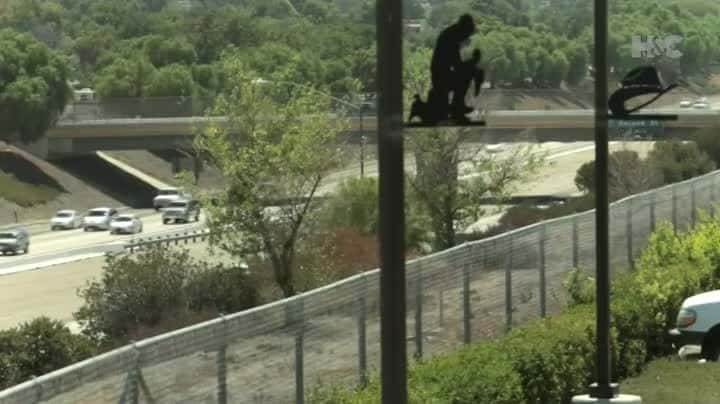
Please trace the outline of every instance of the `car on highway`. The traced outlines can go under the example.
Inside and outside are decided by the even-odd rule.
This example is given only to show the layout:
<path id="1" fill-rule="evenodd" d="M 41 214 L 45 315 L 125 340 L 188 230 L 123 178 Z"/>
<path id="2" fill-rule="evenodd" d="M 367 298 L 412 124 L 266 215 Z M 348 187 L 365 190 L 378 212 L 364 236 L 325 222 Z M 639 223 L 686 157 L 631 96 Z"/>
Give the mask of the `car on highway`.
<path id="1" fill-rule="evenodd" d="M 83 227 L 84 231 L 97 230 L 109 230 L 111 221 L 118 215 L 117 209 L 105 207 L 100 207 L 89 210 L 83 219 Z"/>
<path id="2" fill-rule="evenodd" d="M 175 223 L 181 222 L 186 223 L 190 221 L 190 220 L 199 221 L 200 213 L 200 205 L 198 201 L 193 199 L 189 199 L 185 200 L 178 200 L 170 203 L 162 212 L 162 220 L 163 224 L 167 224 L 171 221 Z"/>
<path id="3" fill-rule="evenodd" d="M 680 103 L 680 108 L 689 108 L 692 106 L 693 102 L 689 100 L 682 100 Z"/>
<path id="4" fill-rule="evenodd" d="M 153 200 L 153 207 L 157 210 L 163 209 L 175 201 L 189 199 L 191 198 L 188 192 L 180 188 L 164 188 L 158 190 L 158 194 Z"/>
<path id="5" fill-rule="evenodd" d="M 702 97 L 693 103 L 692 107 L 695 109 L 706 109 L 710 108 L 710 106 L 707 98 L 706 97 Z"/>
<path id="6" fill-rule="evenodd" d="M 4 254 L 11 251 L 13 254 L 17 254 L 22 250 L 25 254 L 29 254 L 30 240 L 29 233 L 23 228 L 17 228 L 9 230 L 0 230 L 0 253 Z"/>
<path id="7" fill-rule="evenodd" d="M 701 357 L 709 361 L 720 361 L 720 290 L 714 290 L 689 297 L 683 301 L 676 319 L 676 328 L 669 331 L 673 345 L 680 350 L 687 347 L 699 347 Z"/>
<path id="8" fill-rule="evenodd" d="M 110 225 L 110 234 L 134 234 L 141 233 L 143 229 L 143 225 L 140 218 L 133 214 L 121 214 L 111 220 Z"/>
<path id="9" fill-rule="evenodd" d="M 75 229 L 80 228 L 83 224 L 83 217 L 77 211 L 73 210 L 59 210 L 51 220 L 50 223 L 51 230 L 53 231 L 61 229 Z"/>

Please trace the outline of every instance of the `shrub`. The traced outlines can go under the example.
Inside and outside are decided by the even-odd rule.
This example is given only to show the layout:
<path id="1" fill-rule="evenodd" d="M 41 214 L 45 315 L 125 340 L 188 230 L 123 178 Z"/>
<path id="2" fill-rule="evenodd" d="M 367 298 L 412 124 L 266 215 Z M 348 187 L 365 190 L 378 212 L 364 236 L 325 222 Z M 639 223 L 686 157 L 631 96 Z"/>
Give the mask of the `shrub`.
<path id="1" fill-rule="evenodd" d="M 196 312 L 207 311 L 221 313 L 234 313 L 258 304 L 259 298 L 256 286 L 249 280 L 249 275 L 244 268 L 237 268 L 219 266 L 191 272 L 184 287 L 189 309 Z"/>
<path id="2" fill-rule="evenodd" d="M 84 304 L 73 316 L 85 325 L 84 332 L 98 342 L 109 343 L 124 343 L 138 335 L 141 329 L 143 335 L 167 331 L 207 319 L 219 311 L 239 311 L 253 306 L 257 303 L 256 295 L 242 271 L 211 266 L 206 263 L 193 261 L 187 251 L 181 251 L 155 246 L 134 255 L 108 256 L 101 280 L 89 282 L 86 287 L 78 292 L 84 300 Z"/>
<path id="3" fill-rule="evenodd" d="M 649 154 L 648 159 L 653 166 L 660 171 L 664 179 L 665 184 L 673 183 L 689 179 L 709 172 L 715 169 L 715 164 L 706 153 L 701 150 L 696 143 L 684 142 L 657 142 Z"/>
<path id="4" fill-rule="evenodd" d="M 329 228 L 352 229 L 362 235 L 374 237 L 378 233 L 379 215 L 378 206 L 379 188 L 378 179 L 374 177 L 365 177 L 363 178 L 352 178 L 342 183 L 336 193 L 332 196 L 324 218 L 325 225 Z M 406 243 L 408 247 L 415 248 L 428 241 L 427 220 L 421 209 L 415 193 L 412 186 L 406 186 L 405 198 L 406 224 Z"/>
<path id="5" fill-rule="evenodd" d="M 637 152 L 628 150 L 621 150 L 610 153 L 608 163 L 608 179 L 609 195 L 611 200 L 618 200 L 630 195 L 646 191 L 662 185 L 663 179 L 659 170 L 647 160 L 643 161 Z M 595 178 L 595 162 L 591 161 L 582 165 L 577 171 L 575 179 L 575 184 L 580 191 L 591 194 L 595 192 L 596 187 Z"/>
<path id="6" fill-rule="evenodd" d="M 96 349 L 89 339 L 81 335 L 75 335 L 59 321 L 50 319 L 46 317 L 39 317 L 18 327 L 0 332 L 0 390 L 25 381 L 32 376 L 39 376 L 88 358 L 96 353 Z"/>

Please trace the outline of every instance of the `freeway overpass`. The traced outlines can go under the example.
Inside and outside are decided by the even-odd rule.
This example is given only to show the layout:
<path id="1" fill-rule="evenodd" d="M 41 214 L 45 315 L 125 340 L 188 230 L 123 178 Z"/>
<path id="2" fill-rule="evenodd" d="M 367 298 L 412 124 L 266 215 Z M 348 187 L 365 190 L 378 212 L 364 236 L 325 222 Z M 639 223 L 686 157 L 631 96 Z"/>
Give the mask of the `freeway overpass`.
<path id="1" fill-rule="evenodd" d="M 225 122 L 226 118 L 188 117 L 170 118 L 120 118 L 97 120 L 62 120 L 48 131 L 48 136 L 36 145 L 27 145 L 31 151 L 42 157 L 51 159 L 90 154 L 100 150 L 155 150 L 182 149 L 190 147 L 197 127 L 212 121 Z M 490 111 L 486 116 L 487 126 L 469 128 L 468 141 L 488 143 L 503 143 L 523 140 L 573 142 L 594 140 L 594 118 L 592 109 L 565 110 Z M 712 109 L 697 110 L 693 109 L 663 109 L 646 109 L 645 114 L 678 114 L 678 119 L 674 121 L 648 120 L 634 121 L 610 121 L 611 133 L 615 136 L 632 131 L 639 131 L 652 138 L 686 138 L 698 129 L 720 127 L 720 110 Z M 367 142 L 375 142 L 376 116 L 352 116 L 350 129 L 346 135 L 349 143 L 360 143 L 362 134 L 367 135 Z M 408 129 L 405 136 L 411 136 L 414 129 Z"/>

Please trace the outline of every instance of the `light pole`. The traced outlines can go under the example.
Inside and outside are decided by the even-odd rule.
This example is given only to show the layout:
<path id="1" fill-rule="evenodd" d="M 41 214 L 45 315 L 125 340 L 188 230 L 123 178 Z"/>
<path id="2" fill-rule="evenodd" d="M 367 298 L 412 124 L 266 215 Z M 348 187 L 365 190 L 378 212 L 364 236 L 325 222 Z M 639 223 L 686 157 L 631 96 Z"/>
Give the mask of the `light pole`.
<path id="1" fill-rule="evenodd" d="M 364 108 L 362 107 L 329 94 L 306 85 L 290 81 L 280 80 L 267 80 L 263 78 L 257 78 L 252 80 L 252 84 L 261 84 L 276 83 L 289 85 L 307 89 L 327 97 L 332 100 L 346 106 L 359 112 L 359 122 L 361 138 L 361 151 L 360 174 L 362 178 L 364 176 L 365 143 L 366 139 L 364 127 Z"/>

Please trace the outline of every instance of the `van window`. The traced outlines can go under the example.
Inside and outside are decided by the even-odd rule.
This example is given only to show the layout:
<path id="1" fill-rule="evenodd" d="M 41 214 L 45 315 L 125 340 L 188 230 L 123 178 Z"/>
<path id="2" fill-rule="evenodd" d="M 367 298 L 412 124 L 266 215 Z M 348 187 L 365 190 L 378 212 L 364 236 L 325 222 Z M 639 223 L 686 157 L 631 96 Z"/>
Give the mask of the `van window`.
<path id="1" fill-rule="evenodd" d="M 107 211 L 103 210 L 91 210 L 88 214 L 88 216 L 93 217 L 100 217 L 105 216 L 109 213 Z"/>
<path id="2" fill-rule="evenodd" d="M 15 239 L 16 237 L 17 236 L 13 233 L 0 233 L 0 239 Z"/>

